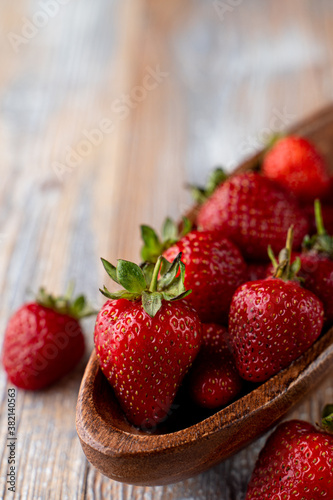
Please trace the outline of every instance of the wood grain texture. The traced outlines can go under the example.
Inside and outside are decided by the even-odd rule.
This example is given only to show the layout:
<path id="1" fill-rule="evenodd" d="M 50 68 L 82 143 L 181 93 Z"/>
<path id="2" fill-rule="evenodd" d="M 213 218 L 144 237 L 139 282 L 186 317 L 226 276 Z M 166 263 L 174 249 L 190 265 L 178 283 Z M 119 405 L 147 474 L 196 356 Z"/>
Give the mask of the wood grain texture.
<path id="1" fill-rule="evenodd" d="M 287 127 L 332 100 L 333 76 L 333 11 L 331 2 L 255 0 L 248 2 L 221 2 L 225 11 L 216 10 L 216 2 L 195 0 L 159 2 L 151 0 L 87 0 L 62 2 L 57 12 L 15 51 L 9 40 L 9 33 L 21 34 L 28 20 L 37 20 L 41 8 L 39 0 L 4 0 L 0 6 L 1 65 L 0 84 L 1 111 L 0 116 L 0 288 L 0 332 L 4 331 L 9 315 L 42 284 L 55 293 L 63 290 L 71 277 L 76 280 L 78 290 L 85 292 L 97 307 L 103 302 L 96 292 L 105 279 L 99 256 L 115 261 L 119 257 L 138 260 L 139 224 L 146 222 L 158 228 L 166 214 L 177 218 L 191 202 L 183 184 L 195 182 L 203 183 L 210 169 L 221 162 L 231 169 L 243 158 L 260 147 L 270 131 Z M 73 374 L 46 391 L 34 394 L 17 391 L 18 444 L 17 499 L 101 499 L 105 498 L 163 500 L 176 499 L 243 500 L 247 481 L 263 438 L 229 460 L 199 476 L 170 486 L 148 488 L 123 485 L 105 478 L 88 464 L 82 452 L 75 430 L 75 404 L 84 366 L 84 362 Z M 6 490 L 7 457 L 6 440 L 7 412 L 5 373 L 0 370 L 0 498 L 13 498 Z M 291 415 L 316 421 L 323 403 L 333 400 L 332 379 L 328 377 Z M 168 75 L 140 101 L 130 100 L 127 116 L 117 108 L 116 100 L 137 91 L 150 68 L 158 66 Z M 115 128 L 95 137 L 95 146 L 86 148 L 86 134 L 100 128 L 103 120 L 111 120 Z M 92 347 L 92 322 L 87 321 L 86 326 L 88 349 Z M 59 164 L 66 168 L 63 176 L 55 175 Z"/>

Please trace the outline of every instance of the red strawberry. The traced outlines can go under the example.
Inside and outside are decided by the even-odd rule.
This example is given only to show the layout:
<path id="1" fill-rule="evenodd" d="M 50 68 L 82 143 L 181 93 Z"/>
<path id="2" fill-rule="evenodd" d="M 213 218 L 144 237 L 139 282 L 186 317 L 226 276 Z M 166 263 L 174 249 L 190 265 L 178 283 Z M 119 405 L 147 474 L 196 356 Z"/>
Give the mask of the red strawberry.
<path id="1" fill-rule="evenodd" d="M 303 246 L 303 252 L 300 256 L 301 264 L 301 269 L 299 275 L 303 280 L 303 286 L 318 296 L 323 303 L 325 312 L 325 324 L 329 325 L 333 324 L 333 237 L 328 234 L 324 227 L 320 203 L 317 199 L 315 203 L 315 208 L 317 228 L 317 234 L 311 237 L 306 237 Z"/>
<path id="2" fill-rule="evenodd" d="M 3 365 L 12 384 L 24 389 L 37 390 L 46 387 L 71 371 L 83 356 L 85 347 L 83 334 L 79 323 L 79 319 L 94 313 L 86 303 L 84 297 L 80 295 L 72 304 L 67 296 L 56 299 L 41 289 L 37 301 L 23 305 L 11 318 L 6 329 L 2 355 Z"/>
<path id="3" fill-rule="evenodd" d="M 326 195 L 330 187 L 330 180 L 326 163 L 313 144 L 304 138 L 293 136 L 289 136 L 278 140 L 272 148 L 266 153 L 263 163 L 262 170 L 265 175 L 285 187 L 297 196 L 300 200 L 307 201 L 312 201 L 317 197 L 322 197 Z"/>
<path id="4" fill-rule="evenodd" d="M 290 281 L 299 268 L 299 259 L 290 266 L 290 259 L 292 243 L 292 230 L 289 230 L 286 252 L 280 252 L 280 263 L 274 278 L 270 278 L 247 283 L 238 288 L 232 300 L 229 318 L 229 329 L 230 341 L 235 358 L 237 367 L 242 377 L 248 380 L 258 382 L 264 381 L 287 366 L 304 352 L 317 339 L 321 332 L 323 324 L 323 306 L 320 300 L 311 292 L 302 288 L 296 281 Z"/>
<path id="5" fill-rule="evenodd" d="M 277 500 L 288 499 L 318 500 L 324 498 L 331 499 L 333 490 L 333 436 L 316 428 L 307 422 L 299 420 L 292 420 L 280 424 L 268 439 L 257 460 L 247 491 L 246 500 Z"/>
<path id="6" fill-rule="evenodd" d="M 195 403 L 202 407 L 212 409 L 226 405 L 237 397 L 242 388 L 242 380 L 237 370 L 231 353 L 227 344 L 227 330 L 222 326 L 214 324 L 203 324 L 203 345 L 200 353 L 194 364 L 189 376 L 189 389 L 191 397 Z"/>
<path id="7" fill-rule="evenodd" d="M 232 240 L 240 249 L 245 257 L 256 260 L 267 260 L 267 248 L 270 244 L 276 253 L 283 247 L 287 230 L 291 225 L 295 225 L 294 247 L 298 248 L 301 244 L 303 237 L 308 233 L 308 221 L 301 211 L 295 199 L 273 181 L 254 172 L 247 172 L 232 177 L 214 191 L 212 195 L 200 208 L 197 221 L 200 228 L 204 230 L 221 230 L 224 236 Z"/>
<path id="8" fill-rule="evenodd" d="M 154 255 L 154 249 L 163 251 L 163 256 L 171 263 L 179 252 L 182 252 L 182 262 L 186 265 L 185 280 L 185 287 L 193 291 L 186 299 L 198 312 L 201 321 L 227 324 L 229 308 L 233 294 L 238 286 L 246 280 L 246 265 L 242 256 L 237 247 L 218 232 L 208 232 L 191 231 L 177 241 L 175 229 L 173 239 L 164 237 L 162 243 L 158 238 L 153 230 L 146 226 L 141 226 L 142 236 L 145 243 L 142 252 L 142 257 L 152 262 Z M 151 252 L 149 246 L 152 239 L 155 243 Z M 148 230 L 151 237 L 147 238 Z"/>
<path id="9" fill-rule="evenodd" d="M 267 272 L 269 265 L 266 261 L 265 263 L 261 262 L 260 262 L 251 261 L 247 263 L 248 274 L 247 272 L 247 281 L 255 281 L 261 279 L 263 279 L 267 277 Z"/>
<path id="10" fill-rule="evenodd" d="M 103 294 L 109 298 L 98 314 L 94 334 L 96 350 L 102 370 L 112 387 L 129 421 L 133 424 L 144 429 L 154 428 L 156 424 L 166 419 L 180 384 L 199 351 L 201 344 L 201 324 L 196 313 L 188 303 L 181 299 L 187 295 L 183 283 L 185 268 L 178 255 L 172 265 L 160 256 L 155 266 L 151 264 L 142 268 L 130 262 L 119 260 L 116 268 L 103 259 L 103 264 L 110 277 L 126 289 L 113 294 L 104 288 Z M 156 280 L 160 271 L 161 278 Z"/>

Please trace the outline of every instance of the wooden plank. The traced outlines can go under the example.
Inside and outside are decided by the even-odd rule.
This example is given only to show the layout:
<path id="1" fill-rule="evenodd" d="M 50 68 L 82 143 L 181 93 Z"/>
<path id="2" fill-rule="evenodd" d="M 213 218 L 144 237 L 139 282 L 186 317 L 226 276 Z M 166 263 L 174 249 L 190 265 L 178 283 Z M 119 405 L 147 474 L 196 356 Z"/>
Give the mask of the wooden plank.
<path id="1" fill-rule="evenodd" d="M 7 2 L 0 4 L 0 21 L 2 38 L 0 88 L 0 165 L 2 182 L 0 188 L 0 285 L 2 294 L 0 321 L 2 333 L 10 313 L 28 297 L 27 288 L 36 290 L 41 283 L 55 292 L 63 291 L 70 276 L 76 279 L 77 289 L 86 292 L 97 307 L 103 302 L 96 291 L 102 282 L 107 283 L 98 257 L 139 259 L 139 223 L 148 223 L 158 228 L 166 214 L 177 218 L 191 202 L 183 185 L 187 182 L 204 182 L 208 171 L 219 162 L 232 169 L 241 158 L 260 147 L 270 131 L 287 126 L 331 100 L 333 11 L 328 0 L 315 5 L 309 1 L 285 2 L 282 8 L 273 1 L 223 2 L 224 10 L 216 10 L 216 2 L 170 0 L 156 3 L 152 0 L 96 1 L 67 2 L 25 43 L 15 52 L 8 39 L 8 33 L 21 33 L 27 19 L 35 19 L 41 8 L 38 0 Z M 72 375 L 41 394 L 17 392 L 18 441 L 17 456 L 18 462 L 17 499 L 100 499 L 104 498 L 165 500 L 174 499 L 243 499 L 247 482 L 263 438 L 224 463 L 197 477 L 169 487 L 143 488 L 122 485 L 103 477 L 89 466 L 81 450 L 74 428 L 75 403 L 84 363 Z M 332 382 L 328 379 L 290 415 L 316 420 L 321 406 L 333 398 Z M 1 415 L 0 420 L 0 498 L 12 498 L 6 491 L 6 377 L 0 370 Z M 157 67 L 165 74 L 154 88 L 142 90 L 144 80 Z M 106 120 L 113 121 L 114 130 L 97 134 L 93 148 L 86 141 Z M 86 323 L 88 346 L 92 346 L 92 320 Z M 130 104 L 119 112 L 119 102 L 131 94 Z M 55 174 L 62 166 L 68 169 L 63 176 Z"/>

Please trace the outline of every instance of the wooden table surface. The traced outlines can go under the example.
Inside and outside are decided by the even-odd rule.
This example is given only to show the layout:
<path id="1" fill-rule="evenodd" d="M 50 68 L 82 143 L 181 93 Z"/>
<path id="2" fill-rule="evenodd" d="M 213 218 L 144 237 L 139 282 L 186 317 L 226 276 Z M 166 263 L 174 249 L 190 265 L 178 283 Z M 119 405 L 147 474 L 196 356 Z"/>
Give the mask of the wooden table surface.
<path id="1" fill-rule="evenodd" d="M 333 100 L 333 6 L 331 1 L 217 0 L 80 0 L 2 0 L 0 7 L 0 170 L 0 238 L 1 334 L 11 313 L 43 285 L 53 292 L 63 292 L 70 279 L 75 279 L 77 290 L 84 292 L 97 308 L 104 302 L 97 289 L 108 282 L 99 260 L 100 255 L 114 262 L 119 258 L 139 260 L 140 237 L 139 224 L 146 223 L 159 228 L 165 216 L 178 217 L 192 204 L 185 183 L 203 183 L 209 171 L 219 163 L 231 170 L 243 158 L 260 148 L 270 134 L 299 120 Z M 40 499 L 199 500 L 243 500 L 253 465 L 264 438 L 215 468 L 197 477 L 171 486 L 147 488 L 124 485 L 104 477 L 89 465 L 81 449 L 75 428 L 75 405 L 81 377 L 92 346 L 93 319 L 84 322 L 88 347 L 86 357 L 74 373 L 48 389 L 37 393 L 16 392 L 16 494 L 8 492 L 7 393 L 9 386 L 2 368 L 0 372 L 1 415 L 0 420 L 0 498 Z M 333 400 L 333 377 L 329 377 L 289 415 L 316 421 L 323 403 Z"/>

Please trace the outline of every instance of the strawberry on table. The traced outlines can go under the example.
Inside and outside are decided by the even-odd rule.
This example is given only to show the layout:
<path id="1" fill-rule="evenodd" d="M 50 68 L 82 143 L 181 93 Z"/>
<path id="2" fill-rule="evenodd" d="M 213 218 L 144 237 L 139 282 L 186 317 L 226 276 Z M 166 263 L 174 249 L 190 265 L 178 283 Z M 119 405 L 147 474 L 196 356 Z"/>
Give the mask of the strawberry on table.
<path id="1" fill-rule="evenodd" d="M 290 264 L 292 241 L 292 229 L 289 229 L 286 248 L 279 255 L 280 262 L 276 270 L 274 277 L 246 283 L 239 287 L 232 300 L 229 318 L 229 330 L 230 342 L 239 372 L 244 379 L 255 382 L 262 382 L 286 367 L 308 349 L 319 336 L 322 330 L 324 312 L 322 303 L 318 297 L 304 288 L 294 279 L 300 267 L 299 259 Z"/>
<path id="2" fill-rule="evenodd" d="M 83 356 L 85 347 L 84 338 L 79 321 L 82 318 L 95 314 L 82 295 L 71 301 L 70 293 L 62 297 L 56 298 L 51 295 L 46 294 L 45 290 L 41 289 L 35 302 L 25 304 L 13 314 L 6 329 L 2 353 L 2 361 L 10 382 L 20 388 L 34 390 L 45 388 L 71 371 Z"/>
<path id="3" fill-rule="evenodd" d="M 94 336 L 96 351 L 102 371 L 113 388 L 116 396 L 129 422 L 147 431 L 166 419 L 181 382 L 197 355 L 201 345 L 201 323 L 195 310 L 184 299 L 190 292 L 183 287 L 185 268 L 180 253 L 171 264 L 160 256 L 155 264 L 145 264 L 142 268 L 130 262 L 119 259 L 116 267 L 102 259 L 103 264 L 110 277 L 125 289 L 111 294 L 104 286 L 103 294 L 109 299 L 104 305 L 97 316 Z"/>
<path id="4" fill-rule="evenodd" d="M 211 231 L 201 231 L 193 230 L 177 239 L 175 226 L 173 232 L 169 231 L 169 234 L 173 234 L 173 238 L 164 238 L 160 241 L 154 230 L 145 225 L 141 227 L 144 244 L 142 256 L 145 260 L 153 261 L 154 255 L 154 248 L 163 252 L 163 256 L 171 263 L 179 252 L 182 252 L 182 261 L 186 267 L 184 285 L 193 291 L 186 299 L 198 312 L 201 321 L 208 322 L 227 324 L 230 304 L 233 294 L 239 285 L 246 280 L 246 265 L 239 249 L 219 232 Z M 155 245 L 150 245 L 153 240 Z"/>
<path id="5" fill-rule="evenodd" d="M 140 227 L 143 244 L 141 250 L 141 257 L 144 262 L 156 263 L 159 257 L 163 252 L 176 243 L 184 236 L 190 232 L 192 228 L 192 223 L 187 217 L 183 217 L 181 225 L 177 225 L 171 218 L 167 217 L 162 225 L 161 237 L 159 237 L 155 230 L 149 226 L 145 225 L 141 225 Z"/>
<path id="6" fill-rule="evenodd" d="M 306 237 L 303 243 L 303 251 L 300 256 L 301 264 L 299 275 L 303 280 L 303 286 L 318 296 L 323 303 L 325 314 L 325 323 L 327 327 L 333 324 L 333 237 L 328 234 L 325 229 L 319 200 L 315 200 L 316 223 L 317 227 L 317 234 L 310 237 Z"/>
<path id="7" fill-rule="evenodd" d="M 333 436 L 327 432 L 316 428 L 308 422 L 297 420 L 292 420 L 280 424 L 268 439 L 257 460 L 247 491 L 246 500 L 287 500 L 291 499 L 316 500 L 324 498 L 329 500 L 333 498 Z M 333 411 L 332 405 L 328 405 L 324 411 L 326 416 L 323 420 L 323 424 L 332 426 L 332 415 L 326 414 Z"/>
<path id="8" fill-rule="evenodd" d="M 296 136 L 288 136 L 278 140 L 270 150 L 266 154 L 263 162 L 262 169 L 264 175 L 281 184 L 303 201 L 312 201 L 316 198 L 324 197 L 328 192 L 330 188 L 330 179 L 327 166 L 325 160 L 319 153 L 314 145 L 308 140 L 304 138 Z"/>
<path id="9" fill-rule="evenodd" d="M 283 247 L 286 233 L 291 225 L 295 225 L 294 248 L 299 248 L 304 237 L 308 232 L 308 221 L 294 197 L 273 181 L 255 172 L 248 172 L 232 176 L 215 190 L 212 195 L 200 208 L 197 219 L 199 229 L 206 230 L 220 230 L 225 237 L 231 239 L 238 247 L 246 258 L 254 260 L 267 260 L 267 248 L 270 244 L 273 250 L 277 252 Z"/>
<path id="10" fill-rule="evenodd" d="M 198 405 L 205 408 L 214 409 L 226 405 L 237 397 L 241 390 L 243 385 L 242 380 L 237 370 L 231 353 L 228 347 L 227 340 L 227 329 L 222 326 L 214 324 L 203 324 L 203 345 L 199 354 L 193 365 L 189 377 L 189 390 L 192 400 Z"/>

